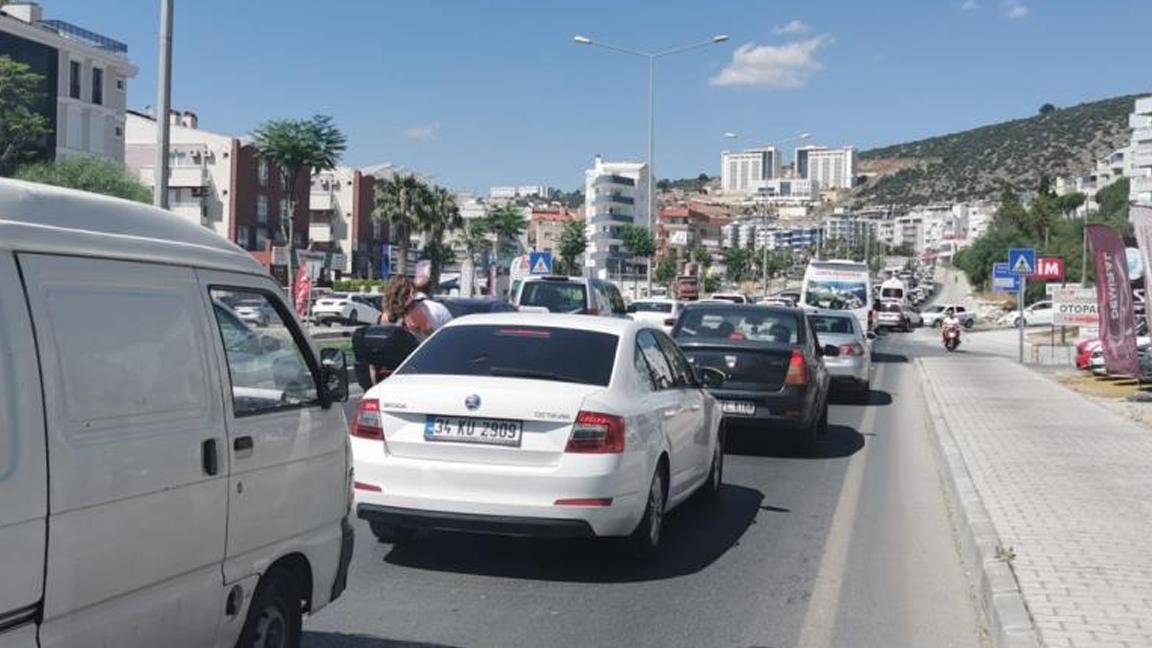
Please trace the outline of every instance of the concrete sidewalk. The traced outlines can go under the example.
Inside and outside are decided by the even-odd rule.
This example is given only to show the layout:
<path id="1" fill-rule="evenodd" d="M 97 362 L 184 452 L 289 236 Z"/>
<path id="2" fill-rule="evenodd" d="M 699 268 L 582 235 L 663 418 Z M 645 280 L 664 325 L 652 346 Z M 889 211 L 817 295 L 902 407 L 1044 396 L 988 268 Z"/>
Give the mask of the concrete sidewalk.
<path id="1" fill-rule="evenodd" d="M 1045 377 L 1000 357 L 958 356 L 920 359 L 928 384 L 927 394 L 954 444 L 972 485 L 1005 551 L 1000 555 L 1015 554 L 1009 561 L 1042 643 L 1047 646 L 1152 647 L 1152 431 L 1133 423 Z"/>

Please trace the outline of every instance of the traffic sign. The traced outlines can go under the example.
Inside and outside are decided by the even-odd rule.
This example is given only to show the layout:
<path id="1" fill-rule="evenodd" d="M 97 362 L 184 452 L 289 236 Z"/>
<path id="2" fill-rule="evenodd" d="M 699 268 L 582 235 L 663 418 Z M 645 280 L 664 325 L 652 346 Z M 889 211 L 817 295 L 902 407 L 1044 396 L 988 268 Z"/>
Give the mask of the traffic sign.
<path id="1" fill-rule="evenodd" d="M 552 274 L 553 270 L 553 258 L 551 252 L 531 252 L 529 256 L 529 266 L 531 274 Z"/>
<path id="2" fill-rule="evenodd" d="M 1037 259 L 1034 273 L 1029 278 L 1045 281 L 1061 281 L 1064 277 L 1065 266 L 1063 258 L 1057 257 L 1042 257 Z"/>
<path id="3" fill-rule="evenodd" d="M 1020 290 L 1022 280 L 1021 275 L 1011 272 L 1008 263 L 993 263 L 993 289 L 995 292 L 1016 293 Z"/>
<path id="4" fill-rule="evenodd" d="M 1008 265 L 1012 273 L 1025 276 L 1033 274 L 1037 267 L 1036 256 L 1036 252 L 1034 248 L 1010 248 L 1009 252 Z"/>

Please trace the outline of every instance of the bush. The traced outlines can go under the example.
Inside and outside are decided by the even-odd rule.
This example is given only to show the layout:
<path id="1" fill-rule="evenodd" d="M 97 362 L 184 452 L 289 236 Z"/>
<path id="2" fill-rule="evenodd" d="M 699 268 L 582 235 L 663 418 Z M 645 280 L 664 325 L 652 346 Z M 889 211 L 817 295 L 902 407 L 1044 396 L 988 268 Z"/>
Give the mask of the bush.
<path id="1" fill-rule="evenodd" d="M 333 282 L 333 290 L 337 292 L 383 292 L 384 288 L 387 284 L 387 280 L 348 279 Z"/>

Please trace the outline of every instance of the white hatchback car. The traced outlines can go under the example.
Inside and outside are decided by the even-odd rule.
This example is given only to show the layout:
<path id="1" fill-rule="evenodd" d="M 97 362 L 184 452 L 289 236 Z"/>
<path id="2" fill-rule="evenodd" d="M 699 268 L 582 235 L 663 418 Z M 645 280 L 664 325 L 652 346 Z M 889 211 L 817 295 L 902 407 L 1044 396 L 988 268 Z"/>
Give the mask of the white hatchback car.
<path id="1" fill-rule="evenodd" d="M 697 491 L 713 495 L 720 489 L 723 467 L 720 407 L 703 385 L 718 386 L 724 375 L 717 370 L 694 371 L 673 341 L 659 329 L 623 318 L 514 313 L 469 316 L 446 324 L 387 379 L 365 393 L 352 429 L 358 511 L 381 541 L 404 542 L 417 528 L 545 537 L 628 536 L 635 552 L 642 555 L 654 552 L 660 541 L 664 514 Z"/>

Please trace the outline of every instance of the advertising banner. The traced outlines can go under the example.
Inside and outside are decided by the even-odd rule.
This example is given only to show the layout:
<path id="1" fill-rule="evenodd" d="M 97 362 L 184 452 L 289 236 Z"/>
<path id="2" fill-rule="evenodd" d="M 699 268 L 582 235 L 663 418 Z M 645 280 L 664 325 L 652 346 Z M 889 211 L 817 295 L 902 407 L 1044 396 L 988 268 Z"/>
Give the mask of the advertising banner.
<path id="1" fill-rule="evenodd" d="M 1092 251 L 1096 280 L 1096 287 L 1100 326 L 1100 337 L 1107 370 L 1111 373 L 1121 375 L 1137 375 L 1139 371 L 1139 358 L 1137 346 L 1132 292 L 1128 276 L 1128 266 L 1124 242 L 1116 230 L 1104 225 L 1092 224 L 1087 226 L 1087 233 Z"/>
<path id="2" fill-rule="evenodd" d="M 1148 289 L 1152 287 L 1152 272 L 1142 271 L 1152 267 L 1152 207 L 1133 204 L 1130 208 L 1130 219 L 1133 225 L 1141 260 L 1142 272 L 1146 294 L 1151 294 Z"/>
<path id="3" fill-rule="evenodd" d="M 1058 287 L 1052 291 L 1053 309 L 1053 325 L 1061 326 L 1096 327 L 1099 322 L 1099 312 L 1097 296 L 1095 289 L 1075 287 L 1062 288 Z"/>
<path id="4" fill-rule="evenodd" d="M 309 302 L 312 285 L 309 269 L 306 265 L 300 265 L 297 269 L 294 285 L 294 293 L 295 307 L 297 312 L 301 318 L 306 318 L 308 314 Z"/>

